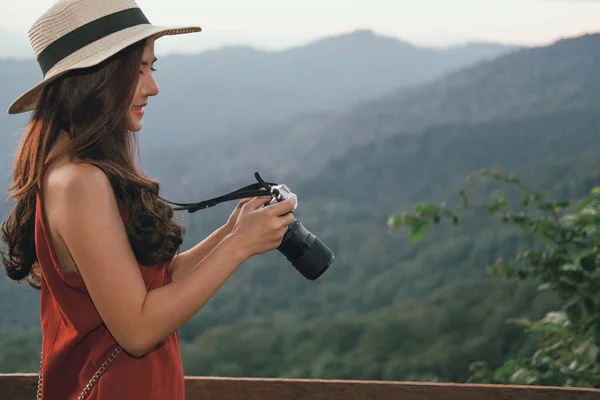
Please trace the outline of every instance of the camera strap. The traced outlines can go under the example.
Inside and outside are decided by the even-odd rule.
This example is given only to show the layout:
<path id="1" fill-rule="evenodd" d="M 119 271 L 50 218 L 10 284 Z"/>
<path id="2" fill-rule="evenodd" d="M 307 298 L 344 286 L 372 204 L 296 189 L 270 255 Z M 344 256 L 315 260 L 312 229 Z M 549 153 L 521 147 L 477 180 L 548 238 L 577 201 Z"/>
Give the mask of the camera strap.
<path id="1" fill-rule="evenodd" d="M 215 206 L 221 203 L 233 200 L 252 197 L 261 197 L 267 195 L 279 195 L 270 187 L 277 185 L 276 183 L 266 182 L 261 178 L 258 172 L 255 172 L 255 176 L 258 182 L 241 188 L 227 194 L 210 199 L 195 203 L 176 203 L 161 198 L 163 201 L 177 207 L 172 207 L 176 211 L 188 211 L 188 213 L 193 213 L 200 210 Z"/>

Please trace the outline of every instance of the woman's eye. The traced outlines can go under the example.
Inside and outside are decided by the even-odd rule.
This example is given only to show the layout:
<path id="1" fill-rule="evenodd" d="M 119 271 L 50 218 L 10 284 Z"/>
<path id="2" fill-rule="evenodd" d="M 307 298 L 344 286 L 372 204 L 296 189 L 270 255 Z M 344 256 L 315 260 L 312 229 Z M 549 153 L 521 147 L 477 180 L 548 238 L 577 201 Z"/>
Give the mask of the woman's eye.
<path id="1" fill-rule="evenodd" d="M 155 72 L 158 70 L 153 67 L 150 67 L 150 72 L 153 73 L 151 72 Z M 144 72 L 144 67 L 143 65 L 141 71 L 140 69 L 140 74 L 143 74 Z"/>

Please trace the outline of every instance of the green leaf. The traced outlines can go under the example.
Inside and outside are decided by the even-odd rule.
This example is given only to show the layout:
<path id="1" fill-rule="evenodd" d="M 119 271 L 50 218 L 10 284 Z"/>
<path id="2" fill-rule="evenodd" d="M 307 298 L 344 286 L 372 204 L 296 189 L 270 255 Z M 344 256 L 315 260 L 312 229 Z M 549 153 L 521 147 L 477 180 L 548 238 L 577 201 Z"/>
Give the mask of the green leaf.
<path id="1" fill-rule="evenodd" d="M 540 333 L 544 333 L 545 334 L 555 332 L 558 330 L 555 326 L 548 324 L 533 324 L 529 329 L 530 332 Z"/>
<path id="2" fill-rule="evenodd" d="M 588 206 L 596 201 L 598 201 L 598 197 L 596 196 L 590 196 L 581 200 L 576 207 L 575 211 L 578 212 L 582 211 L 584 209 Z"/>
<path id="3" fill-rule="evenodd" d="M 508 202 L 505 197 L 501 197 L 498 199 L 492 204 L 488 207 L 486 212 L 488 216 L 492 216 L 502 209 L 506 208 L 508 206 Z"/>
<path id="4" fill-rule="evenodd" d="M 523 212 L 521 212 L 517 214 L 506 214 L 504 215 L 508 217 L 524 231 L 528 232 L 531 228 L 533 224 L 533 223 L 531 219 L 528 215 Z"/>
<path id="5" fill-rule="evenodd" d="M 533 323 L 530 319 L 523 317 L 522 318 L 510 319 L 506 320 L 507 324 L 512 324 L 520 327 L 529 328 L 533 325 Z"/>
<path id="6" fill-rule="evenodd" d="M 580 271 L 582 270 L 581 267 L 575 264 L 569 263 L 571 264 L 564 264 L 561 268 L 562 271 Z"/>
<path id="7" fill-rule="evenodd" d="M 551 289 L 551 284 L 549 283 L 546 283 L 539 285 L 537 289 L 539 291 L 545 291 Z"/>
<path id="8" fill-rule="evenodd" d="M 415 205 L 414 208 L 415 213 L 428 217 L 432 217 L 439 214 L 441 208 L 439 205 L 433 204 L 422 204 L 418 205 Z"/>
<path id="9" fill-rule="evenodd" d="M 541 211 L 550 211 L 554 210 L 554 205 L 551 203 L 546 203 L 543 203 L 537 206 L 537 209 Z"/>
<path id="10" fill-rule="evenodd" d="M 600 186 L 594 186 L 596 187 L 592 188 L 591 193 L 594 194 L 600 195 Z"/>
<path id="11" fill-rule="evenodd" d="M 462 205 L 466 207 L 467 206 L 469 205 L 469 201 L 467 197 L 464 189 L 460 189 L 462 190 L 459 190 L 459 196 L 461 197 L 462 201 Z"/>
<path id="12" fill-rule="evenodd" d="M 416 221 L 411 227 L 411 235 L 413 243 L 419 243 L 423 238 L 425 233 L 429 227 L 429 223 L 425 220 L 419 220 L 421 221 Z"/>
<path id="13" fill-rule="evenodd" d="M 581 354 L 582 360 L 586 363 L 590 365 L 595 365 L 598 360 L 599 349 L 596 345 L 593 340 L 587 340 L 577 349 L 579 354 Z"/>
<path id="14" fill-rule="evenodd" d="M 551 311 L 553 312 L 548 312 L 541 321 L 542 323 L 546 323 L 551 324 L 557 326 L 563 326 L 568 322 L 568 318 L 565 312 L 561 311 Z"/>
<path id="15" fill-rule="evenodd" d="M 571 203 L 568 201 L 559 201 L 555 203 L 554 211 L 557 213 L 558 213 L 565 209 L 569 207 Z"/>
<path id="16" fill-rule="evenodd" d="M 521 200 L 521 203 L 523 207 L 527 207 L 533 200 L 534 202 L 534 195 L 529 193 L 528 193 L 524 195 Z"/>
<path id="17" fill-rule="evenodd" d="M 548 243 L 549 237 L 548 233 L 552 225 L 549 221 L 542 220 L 540 221 L 539 221 L 535 229 L 534 228 L 534 232 L 538 237 L 541 241 L 545 247 Z"/>
<path id="18" fill-rule="evenodd" d="M 399 214 L 395 214 L 388 217 L 387 225 L 389 230 L 394 231 L 398 229 L 398 227 L 402 225 L 404 220 L 403 215 Z"/>

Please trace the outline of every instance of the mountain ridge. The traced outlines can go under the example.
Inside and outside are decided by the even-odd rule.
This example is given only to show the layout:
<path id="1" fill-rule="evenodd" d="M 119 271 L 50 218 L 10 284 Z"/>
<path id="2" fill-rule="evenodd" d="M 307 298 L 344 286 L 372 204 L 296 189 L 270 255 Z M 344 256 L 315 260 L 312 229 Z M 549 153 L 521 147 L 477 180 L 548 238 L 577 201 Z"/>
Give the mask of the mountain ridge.
<path id="1" fill-rule="evenodd" d="M 331 159 L 343 155 L 350 149 L 391 135 L 404 134 L 416 134 L 432 126 L 492 121 L 496 119 L 517 119 L 535 114 L 541 115 L 568 110 L 586 109 L 600 99 L 600 81 L 595 79 L 600 60 L 600 35 L 586 35 L 579 38 L 564 40 L 552 45 L 512 52 L 492 60 L 480 62 L 426 83 L 406 87 L 374 99 L 361 101 L 358 105 L 339 111 L 324 112 L 315 117 L 298 117 L 275 123 L 258 124 L 252 128 L 218 136 L 181 151 L 177 160 L 183 168 L 208 182 L 215 176 L 229 176 L 230 182 L 222 182 L 230 187 L 245 183 L 247 170 L 270 171 L 275 179 L 301 179 L 296 171 L 301 171 L 303 176 L 312 176 Z M 164 182 L 168 194 L 175 193 L 178 185 L 184 188 L 181 193 L 191 197 L 201 196 L 198 186 L 171 180 Z M 150 160 L 148 165 L 152 174 L 163 176 Z M 158 152 L 147 154 L 146 160 L 156 159 Z M 270 152 L 270 157 L 256 157 L 262 152 Z M 225 190 L 225 185 L 214 189 Z"/>
<path id="2" fill-rule="evenodd" d="M 205 139 L 237 130 L 243 131 L 249 126 L 259 126 L 268 121 L 285 120 L 306 113 L 320 113 L 332 109 L 344 109 L 345 106 L 407 84 L 434 78 L 450 70 L 482 58 L 490 57 L 488 50 L 463 58 L 452 58 L 442 51 L 434 52 L 419 50 L 428 57 L 434 56 L 438 60 L 429 71 L 419 71 L 415 68 L 405 68 L 406 55 L 377 50 L 377 46 L 355 48 L 352 54 L 345 49 L 347 59 L 363 59 L 362 64 L 353 64 L 331 54 L 330 50 L 314 52 L 308 44 L 299 52 L 291 51 L 280 54 L 268 54 L 246 49 L 223 50 L 205 54 L 161 57 L 156 75 L 162 95 L 151 99 L 140 141 L 142 155 L 152 150 L 167 151 L 189 147 L 191 143 L 200 143 Z M 6 110 L 14 99 L 42 79 L 38 66 L 33 60 L 0 60 L 0 69 L 4 72 L 0 76 L 0 110 Z M 8 171 L 22 130 L 29 114 L 10 116 L 0 111 L 0 165 L 4 171 Z M 395 43 L 393 39 L 382 39 L 376 35 L 370 35 L 369 42 Z M 508 49 L 492 47 L 492 53 L 504 54 Z M 0 180 L 4 187 L 8 174 L 4 173 Z M 420 57 L 411 57 L 413 64 L 418 65 Z M 328 41 L 328 48 L 337 41 L 332 39 Z M 352 41 L 348 36 L 338 40 Z"/>
<path id="3" fill-rule="evenodd" d="M 383 34 L 369 28 L 359 28 L 355 29 L 318 37 L 301 44 L 297 44 L 274 50 L 255 45 L 241 44 L 227 44 L 214 48 L 192 52 L 169 52 L 164 55 L 168 57 L 191 57 L 213 53 L 234 51 L 239 50 L 267 54 L 276 54 L 290 52 L 323 45 L 327 46 L 333 42 L 349 41 L 354 44 L 353 40 L 357 39 L 369 43 L 374 43 L 372 39 L 379 39 L 414 49 L 428 49 L 434 51 L 452 51 L 469 47 L 482 47 L 515 49 L 528 47 L 528 46 L 484 40 L 472 40 L 440 46 L 434 46 L 419 44 L 396 36 Z M 27 36 L 15 32 L 11 30 L 0 29 L 0 44 L 17 41 L 18 46 L 23 48 L 19 51 L 19 58 L 34 59 Z M 11 56 L 4 56 L 0 52 L 0 59 L 7 58 L 14 58 Z"/>

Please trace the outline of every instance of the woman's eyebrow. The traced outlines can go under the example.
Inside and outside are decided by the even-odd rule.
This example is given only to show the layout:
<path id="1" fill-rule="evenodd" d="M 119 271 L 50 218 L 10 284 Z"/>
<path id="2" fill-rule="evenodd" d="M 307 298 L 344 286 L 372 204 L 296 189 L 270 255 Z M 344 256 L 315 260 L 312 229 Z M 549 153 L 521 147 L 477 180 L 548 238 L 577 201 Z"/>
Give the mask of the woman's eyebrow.
<path id="1" fill-rule="evenodd" d="M 148 64 L 148 62 L 144 60 L 142 60 L 141 63 L 142 65 L 147 66 Z M 152 63 L 154 64 L 157 60 L 157 58 L 155 57 Z"/>

